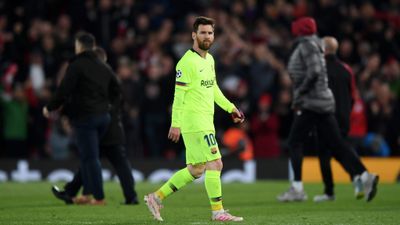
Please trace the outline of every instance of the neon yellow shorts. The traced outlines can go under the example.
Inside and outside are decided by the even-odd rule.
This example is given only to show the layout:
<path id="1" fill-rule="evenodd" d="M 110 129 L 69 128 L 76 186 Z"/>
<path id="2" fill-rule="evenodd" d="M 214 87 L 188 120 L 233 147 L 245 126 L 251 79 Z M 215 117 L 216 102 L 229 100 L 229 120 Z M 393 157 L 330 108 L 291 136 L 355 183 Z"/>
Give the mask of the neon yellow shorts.
<path id="1" fill-rule="evenodd" d="M 197 164 L 204 163 L 215 160 L 221 158 L 221 156 L 215 136 L 215 131 L 200 131 L 202 132 L 186 133 L 182 133 L 183 139 L 185 145 L 186 151 L 186 164 Z"/>

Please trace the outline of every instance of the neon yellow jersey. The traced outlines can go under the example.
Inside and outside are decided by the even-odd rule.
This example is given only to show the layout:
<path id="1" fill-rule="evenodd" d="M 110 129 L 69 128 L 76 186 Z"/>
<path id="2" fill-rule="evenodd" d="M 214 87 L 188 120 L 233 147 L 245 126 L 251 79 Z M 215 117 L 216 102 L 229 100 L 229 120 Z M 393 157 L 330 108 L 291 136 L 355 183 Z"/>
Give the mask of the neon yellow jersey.
<path id="1" fill-rule="evenodd" d="M 195 51 L 192 49 L 187 51 L 183 57 L 181 58 L 176 67 L 176 80 L 174 101 L 172 111 L 172 127 L 180 127 L 182 133 L 205 131 L 215 131 L 213 122 L 214 110 L 214 102 L 227 112 L 231 113 L 235 107 L 222 93 L 218 86 L 216 81 L 215 64 L 212 55 L 208 54 L 203 58 Z"/>

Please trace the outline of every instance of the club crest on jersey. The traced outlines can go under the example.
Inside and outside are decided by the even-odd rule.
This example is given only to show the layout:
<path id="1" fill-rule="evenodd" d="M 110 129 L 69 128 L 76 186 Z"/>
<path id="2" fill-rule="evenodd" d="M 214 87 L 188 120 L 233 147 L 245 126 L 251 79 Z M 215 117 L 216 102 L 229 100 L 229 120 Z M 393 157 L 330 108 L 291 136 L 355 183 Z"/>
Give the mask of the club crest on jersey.
<path id="1" fill-rule="evenodd" d="M 177 70 L 176 74 L 176 78 L 180 78 L 182 75 L 182 71 L 181 70 Z"/>

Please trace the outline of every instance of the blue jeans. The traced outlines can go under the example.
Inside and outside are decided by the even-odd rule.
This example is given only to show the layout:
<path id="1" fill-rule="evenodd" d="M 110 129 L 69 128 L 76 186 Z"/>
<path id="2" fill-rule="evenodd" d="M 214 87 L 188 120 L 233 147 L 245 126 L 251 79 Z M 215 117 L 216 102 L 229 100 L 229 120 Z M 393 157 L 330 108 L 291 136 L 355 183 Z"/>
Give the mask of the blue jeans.
<path id="1" fill-rule="evenodd" d="M 99 142 L 102 137 L 105 133 L 107 129 L 111 119 L 110 115 L 107 113 L 96 115 L 91 116 L 84 120 L 76 121 L 73 122 L 77 144 L 79 150 L 80 156 L 80 160 L 82 172 L 82 177 L 84 189 L 89 191 L 93 195 L 96 200 L 100 200 L 104 199 L 103 183 L 101 165 L 99 157 Z"/>

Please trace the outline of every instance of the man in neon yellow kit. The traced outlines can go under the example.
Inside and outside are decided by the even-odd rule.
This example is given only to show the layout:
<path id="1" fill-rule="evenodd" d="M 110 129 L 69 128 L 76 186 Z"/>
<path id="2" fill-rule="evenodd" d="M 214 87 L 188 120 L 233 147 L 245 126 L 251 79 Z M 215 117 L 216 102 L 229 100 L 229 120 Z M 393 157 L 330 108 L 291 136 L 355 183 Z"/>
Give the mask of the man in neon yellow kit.
<path id="1" fill-rule="evenodd" d="M 232 114 L 235 123 L 244 121 L 244 116 L 222 93 L 216 82 L 215 65 L 214 59 L 208 52 L 214 40 L 214 20 L 206 17 L 197 17 L 193 25 L 192 39 L 194 40 L 192 49 L 188 50 L 178 63 L 176 67 L 176 80 L 175 93 L 172 112 L 172 123 L 169 131 L 168 138 L 177 143 L 181 134 L 186 148 L 186 167 L 178 171 L 159 189 L 156 192 L 146 195 L 144 199 L 150 211 L 156 220 L 163 221 L 159 211 L 162 207 L 161 201 L 170 195 L 201 176 L 205 171 L 205 185 L 211 206 L 212 212 L 212 220 L 219 221 L 243 221 L 242 217 L 233 216 L 223 208 L 222 201 L 221 179 L 220 178 L 223 165 L 220 152 L 215 137 L 215 130 L 213 122 L 214 112 L 214 102 L 227 112 Z"/>

